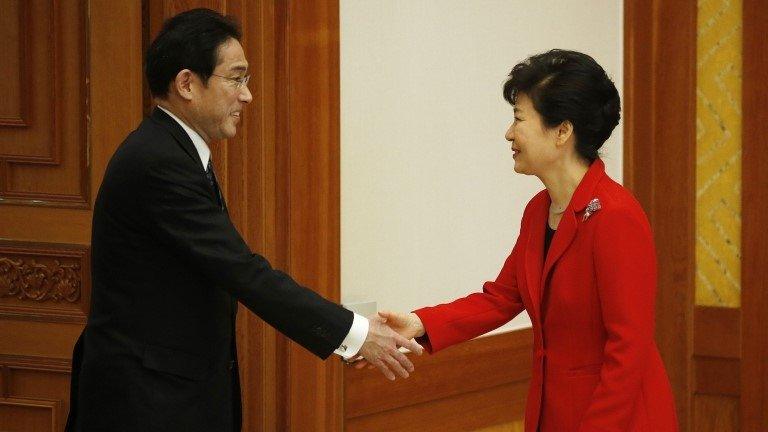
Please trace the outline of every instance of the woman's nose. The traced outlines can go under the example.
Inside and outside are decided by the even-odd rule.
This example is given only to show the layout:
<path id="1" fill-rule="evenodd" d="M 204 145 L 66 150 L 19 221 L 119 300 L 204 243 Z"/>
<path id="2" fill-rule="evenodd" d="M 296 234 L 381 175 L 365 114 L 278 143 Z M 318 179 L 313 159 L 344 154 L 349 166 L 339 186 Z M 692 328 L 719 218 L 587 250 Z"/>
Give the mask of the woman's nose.
<path id="1" fill-rule="evenodd" d="M 514 141 L 514 124 L 512 124 L 512 126 L 511 124 L 506 132 L 505 137 L 505 138 L 507 141 L 512 142 Z"/>

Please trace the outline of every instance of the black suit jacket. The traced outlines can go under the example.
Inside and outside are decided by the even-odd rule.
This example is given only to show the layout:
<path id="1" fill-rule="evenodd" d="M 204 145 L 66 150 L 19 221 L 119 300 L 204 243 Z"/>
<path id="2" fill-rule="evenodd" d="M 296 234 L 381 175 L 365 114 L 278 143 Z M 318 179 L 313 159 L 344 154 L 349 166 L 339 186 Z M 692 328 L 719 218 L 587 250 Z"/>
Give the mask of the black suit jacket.
<path id="1" fill-rule="evenodd" d="M 235 346 L 235 316 L 237 300 L 288 337 L 323 359 L 339 346 L 351 327 L 353 313 L 296 284 L 287 274 L 274 270 L 264 258 L 252 252 L 238 233 L 207 180 L 199 155 L 188 135 L 171 117 L 157 108 L 124 141 L 110 161 L 95 204 L 92 231 L 92 294 L 89 321 L 73 352 L 71 408 L 67 431 L 240 431 L 240 399 Z"/>

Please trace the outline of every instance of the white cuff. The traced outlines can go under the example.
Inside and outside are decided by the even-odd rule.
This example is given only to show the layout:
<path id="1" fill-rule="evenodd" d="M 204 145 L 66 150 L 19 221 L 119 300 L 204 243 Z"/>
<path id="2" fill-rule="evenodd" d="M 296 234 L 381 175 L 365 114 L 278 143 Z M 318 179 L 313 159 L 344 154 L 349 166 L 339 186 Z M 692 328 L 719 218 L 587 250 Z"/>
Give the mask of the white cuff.
<path id="1" fill-rule="evenodd" d="M 368 319 L 356 313 L 355 313 L 352 325 L 349 332 L 343 341 L 340 347 L 334 351 L 334 353 L 340 355 L 346 360 L 356 356 L 366 339 L 369 328 L 369 323 Z"/>

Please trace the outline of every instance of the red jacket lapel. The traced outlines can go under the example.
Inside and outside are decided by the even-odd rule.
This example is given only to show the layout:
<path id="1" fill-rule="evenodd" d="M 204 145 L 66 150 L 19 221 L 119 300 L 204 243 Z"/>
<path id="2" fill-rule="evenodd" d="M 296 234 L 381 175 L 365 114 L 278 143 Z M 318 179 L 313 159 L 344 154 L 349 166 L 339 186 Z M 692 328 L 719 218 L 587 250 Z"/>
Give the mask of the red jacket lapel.
<path id="1" fill-rule="evenodd" d="M 544 229 L 548 219 L 548 210 L 551 200 L 548 193 L 544 193 L 541 198 L 535 203 L 526 226 L 528 234 L 526 250 L 526 278 L 536 316 L 540 320 L 540 311 L 542 295 L 550 273 L 559 259 L 568 248 L 574 239 L 581 221 L 581 214 L 594 197 L 595 188 L 599 182 L 605 175 L 605 165 L 601 159 L 597 159 L 592 164 L 575 191 L 562 217 L 545 260 L 543 258 Z"/>

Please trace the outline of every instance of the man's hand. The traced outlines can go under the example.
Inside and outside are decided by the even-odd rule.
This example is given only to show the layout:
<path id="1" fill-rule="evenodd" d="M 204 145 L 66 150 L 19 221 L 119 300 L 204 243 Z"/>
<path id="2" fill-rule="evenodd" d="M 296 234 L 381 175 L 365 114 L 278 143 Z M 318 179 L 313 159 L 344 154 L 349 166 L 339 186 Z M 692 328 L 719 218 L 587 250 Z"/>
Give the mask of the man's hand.
<path id="1" fill-rule="evenodd" d="M 415 313 L 406 314 L 387 311 L 382 311 L 378 313 L 378 317 L 370 318 L 371 326 L 375 320 L 378 323 L 383 323 L 403 338 L 410 341 L 413 337 L 419 337 L 425 335 L 425 329 L 419 317 Z M 355 362 L 354 367 L 357 369 L 361 369 L 367 366 L 371 369 L 377 366 L 370 362 L 367 357 L 363 356 L 366 359 Z M 407 346 L 401 345 L 420 355 L 423 351 L 421 346 L 412 341 L 420 349 L 417 351 Z M 407 371 L 413 371 L 413 367 L 410 361 L 407 362 L 412 366 Z M 408 360 L 404 353 L 398 352 L 404 358 Z M 387 373 L 382 372 L 389 378 Z M 389 379 L 394 379 L 394 375 L 393 377 Z"/>
<path id="2" fill-rule="evenodd" d="M 379 369 L 388 379 L 392 380 L 396 379 L 395 372 L 406 379 L 415 368 L 405 354 L 399 351 L 400 346 L 421 355 L 424 349 L 417 343 L 409 338 L 403 337 L 385 324 L 386 319 L 381 316 L 371 316 L 369 320 L 369 329 L 367 337 L 358 353 L 366 360 L 360 363 L 368 364 Z"/>

